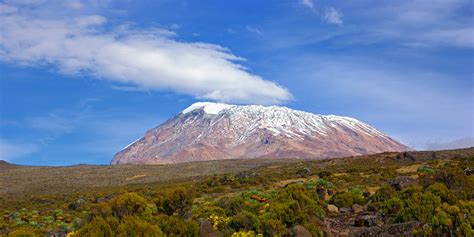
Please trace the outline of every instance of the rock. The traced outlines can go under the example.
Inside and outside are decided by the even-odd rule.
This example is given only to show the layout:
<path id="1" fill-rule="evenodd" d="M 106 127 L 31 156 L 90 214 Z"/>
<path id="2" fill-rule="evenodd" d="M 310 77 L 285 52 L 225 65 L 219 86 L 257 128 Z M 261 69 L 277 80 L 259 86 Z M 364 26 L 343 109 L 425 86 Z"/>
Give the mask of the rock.
<path id="1" fill-rule="evenodd" d="M 473 174 L 474 174 L 474 168 L 466 168 L 464 171 L 467 176 L 469 176 Z"/>
<path id="2" fill-rule="evenodd" d="M 412 222 L 408 222 L 396 224 L 387 225 L 380 227 L 376 226 L 368 227 L 359 227 L 352 232 L 350 236 L 378 236 L 384 237 L 395 236 L 404 236 L 409 237 L 413 236 L 413 231 L 416 229 L 421 229 L 426 228 L 423 223 L 414 221 Z M 443 236 L 440 232 L 439 236 Z M 439 235 L 434 235 L 437 236 Z"/>
<path id="3" fill-rule="evenodd" d="M 305 228 L 302 226 L 298 225 L 293 227 L 292 227 L 286 232 L 284 236 L 287 237 L 312 237 L 312 234 Z"/>
<path id="4" fill-rule="evenodd" d="M 77 199 L 77 200 L 73 202 L 68 205 L 68 209 L 73 210 L 75 210 L 83 206 L 86 202 L 87 201 L 83 198 L 81 198 Z"/>
<path id="5" fill-rule="evenodd" d="M 353 204 L 352 207 L 352 211 L 357 214 L 360 213 L 364 211 L 364 207 L 362 206 L 357 204 Z"/>
<path id="6" fill-rule="evenodd" d="M 338 207 L 334 205 L 330 204 L 326 206 L 328 207 L 327 208 L 328 212 L 333 213 L 338 213 L 339 211 Z"/>
<path id="7" fill-rule="evenodd" d="M 218 234 L 213 228 L 211 224 L 208 220 L 203 219 L 199 219 L 199 237 L 217 237 L 218 235 Z"/>
<path id="8" fill-rule="evenodd" d="M 350 208 L 342 207 L 344 208 L 339 208 L 339 211 L 342 213 L 346 213 L 350 212 L 351 209 Z"/>
<path id="9" fill-rule="evenodd" d="M 373 215 L 366 215 L 357 217 L 354 223 L 354 226 L 359 227 L 365 226 L 366 227 L 378 226 L 383 224 L 382 216 L 380 214 L 377 214 Z"/>
<path id="10" fill-rule="evenodd" d="M 422 229 L 424 225 L 423 223 L 415 221 L 410 221 L 412 222 L 408 222 L 402 223 L 389 225 L 385 227 L 384 228 L 384 232 L 392 236 L 396 235 L 397 236 L 413 236 L 413 230 L 416 229 Z"/>
<path id="11" fill-rule="evenodd" d="M 305 167 L 301 169 L 296 172 L 298 176 L 299 175 L 301 177 L 306 177 L 311 175 L 312 173 L 312 171 L 307 167 Z"/>
<path id="12" fill-rule="evenodd" d="M 394 188 L 397 190 L 401 190 L 408 187 L 413 185 L 416 184 L 416 180 L 414 178 L 407 176 L 399 176 L 393 180 L 389 181 L 389 184 Z"/>

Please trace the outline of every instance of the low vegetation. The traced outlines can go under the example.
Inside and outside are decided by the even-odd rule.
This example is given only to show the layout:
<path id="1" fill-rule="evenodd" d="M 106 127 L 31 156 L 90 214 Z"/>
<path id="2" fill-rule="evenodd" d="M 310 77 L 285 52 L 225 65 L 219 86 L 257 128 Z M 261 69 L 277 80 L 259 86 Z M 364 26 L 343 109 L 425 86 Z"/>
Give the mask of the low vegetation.
<path id="1" fill-rule="evenodd" d="M 271 162 L 267 161 L 255 162 L 249 167 L 223 173 L 211 172 L 195 176 L 191 179 L 170 179 L 166 182 L 144 182 L 140 183 L 90 187 L 73 187 L 63 190 L 53 188 L 48 191 L 42 187 L 43 192 L 4 192 L 0 197 L 0 208 L 4 217 L 0 220 L 0 235 L 7 236 L 191 236 L 218 234 L 222 236 L 292 236 L 297 231 L 309 233 L 313 236 L 350 233 L 354 235 L 373 235 L 390 234 L 393 230 L 410 235 L 473 236 L 474 216 L 474 177 L 471 172 L 474 165 L 474 148 L 454 151 L 389 153 L 367 156 L 315 161 L 300 160 Z M 22 175 L 28 167 L 14 167 L 3 164 L 1 170 L 9 169 L 10 174 Z M 35 184 L 33 180 L 22 184 L 18 189 L 27 190 L 29 185 Z M 114 176 L 102 177 L 111 179 L 109 183 L 114 183 Z M 6 182 L 0 176 L 0 183 Z M 159 180 L 158 176 L 150 180 Z"/>

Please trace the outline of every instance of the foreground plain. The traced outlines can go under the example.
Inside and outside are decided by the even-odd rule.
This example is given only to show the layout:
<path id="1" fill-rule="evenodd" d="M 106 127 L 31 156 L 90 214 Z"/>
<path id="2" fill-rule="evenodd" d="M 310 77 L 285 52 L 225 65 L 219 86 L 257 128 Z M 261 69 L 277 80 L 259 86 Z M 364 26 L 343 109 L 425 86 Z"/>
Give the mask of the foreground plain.
<path id="1" fill-rule="evenodd" d="M 0 207 L 4 214 L 0 224 L 0 235 L 17 236 L 53 235 L 86 236 L 210 236 L 270 236 L 281 235 L 294 236 L 298 233 L 306 233 L 315 236 L 332 235 L 353 236 L 376 235 L 442 235 L 471 236 L 474 223 L 474 178 L 472 174 L 474 165 L 474 148 L 449 151 L 390 153 L 322 160 L 270 159 L 229 160 L 169 165 L 130 165 L 102 166 L 80 165 L 68 167 L 38 167 L 13 165 L 5 162 L 0 163 Z"/>

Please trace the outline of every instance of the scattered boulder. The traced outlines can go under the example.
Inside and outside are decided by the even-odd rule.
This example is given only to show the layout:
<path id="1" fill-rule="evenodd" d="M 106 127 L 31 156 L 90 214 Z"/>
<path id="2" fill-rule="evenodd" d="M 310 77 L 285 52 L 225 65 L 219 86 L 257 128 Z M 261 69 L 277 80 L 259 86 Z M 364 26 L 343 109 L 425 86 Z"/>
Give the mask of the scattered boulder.
<path id="1" fill-rule="evenodd" d="M 305 167 L 301 169 L 296 172 L 298 176 L 299 175 L 301 177 L 306 177 L 311 175 L 312 173 L 311 169 L 307 168 L 309 167 Z"/>
<path id="2" fill-rule="evenodd" d="M 330 204 L 328 206 L 327 204 L 327 209 L 329 213 L 338 213 L 339 211 L 338 207 L 334 205 Z"/>
<path id="3" fill-rule="evenodd" d="M 424 224 L 420 222 L 414 221 L 409 222 L 401 223 L 389 225 L 384 228 L 384 233 L 385 233 L 392 236 L 396 235 L 399 236 L 413 236 L 413 230 L 416 229 L 420 229 L 424 228 Z"/>
<path id="4" fill-rule="evenodd" d="M 395 236 L 404 236 L 409 237 L 413 236 L 414 230 L 417 229 L 421 229 L 426 228 L 423 223 L 414 221 L 410 222 L 395 224 L 387 225 L 380 227 L 376 226 L 368 227 L 360 227 L 356 229 L 352 232 L 350 236 L 380 236 L 384 237 Z"/>
<path id="5" fill-rule="evenodd" d="M 416 184 L 416 180 L 413 178 L 409 176 L 399 176 L 393 180 L 389 181 L 389 184 L 394 188 L 397 190 L 401 190 L 405 188 L 413 185 Z"/>
<path id="6" fill-rule="evenodd" d="M 467 176 L 469 176 L 473 174 L 474 174 L 474 168 L 466 168 L 464 171 Z"/>
<path id="7" fill-rule="evenodd" d="M 351 237 L 359 237 L 374 236 L 388 236 L 381 233 L 383 232 L 382 228 L 377 226 L 367 227 L 361 226 L 363 227 L 358 227 L 358 228 L 353 230 L 350 234 Z"/>
<path id="8" fill-rule="evenodd" d="M 378 213 L 374 215 L 366 215 L 357 217 L 354 223 L 354 226 L 359 227 L 365 226 L 366 227 L 370 227 L 383 225 L 383 218 L 381 214 L 379 213 Z"/>
<path id="9" fill-rule="evenodd" d="M 68 205 L 68 209 L 73 210 L 75 210 L 83 206 L 86 202 L 87 201 L 83 198 L 81 198 L 77 199 L 77 200 L 73 202 Z"/>
<path id="10" fill-rule="evenodd" d="M 211 224 L 208 220 L 203 219 L 199 219 L 199 237 L 217 237 L 218 235 L 218 234 L 213 228 Z"/>
<path id="11" fill-rule="evenodd" d="M 364 211 L 364 207 L 362 206 L 357 204 L 353 204 L 352 207 L 352 211 L 357 214 L 360 213 Z"/>
<path id="12" fill-rule="evenodd" d="M 339 211 L 342 213 L 346 213 L 350 212 L 351 209 L 350 208 L 342 207 L 344 208 L 339 208 Z"/>
<path id="13" fill-rule="evenodd" d="M 298 225 L 297 225 L 293 227 L 292 227 L 285 233 L 285 237 L 312 237 L 312 235 L 307 229 L 302 226 Z"/>

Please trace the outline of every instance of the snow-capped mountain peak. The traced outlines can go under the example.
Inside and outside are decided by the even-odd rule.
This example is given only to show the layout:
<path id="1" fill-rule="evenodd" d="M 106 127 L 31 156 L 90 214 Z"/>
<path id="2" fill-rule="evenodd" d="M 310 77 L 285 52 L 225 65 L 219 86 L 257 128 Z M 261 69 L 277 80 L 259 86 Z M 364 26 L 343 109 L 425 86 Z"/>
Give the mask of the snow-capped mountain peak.
<path id="1" fill-rule="evenodd" d="M 196 102 L 182 111 L 183 115 L 184 114 L 200 109 L 201 109 L 207 113 L 208 114 L 217 114 L 221 111 L 227 108 L 234 106 L 234 105 L 225 104 L 221 103 L 207 102 Z"/>
<path id="2" fill-rule="evenodd" d="M 111 163 L 171 163 L 201 160 L 236 158 L 278 157 L 293 158 L 322 158 L 373 153 L 385 151 L 401 151 L 409 148 L 395 141 L 376 129 L 354 118 L 331 115 L 318 115 L 281 106 L 236 105 L 208 102 L 198 102 L 186 108 L 173 118 L 161 125 L 147 132 L 145 136 L 118 153 Z"/>

